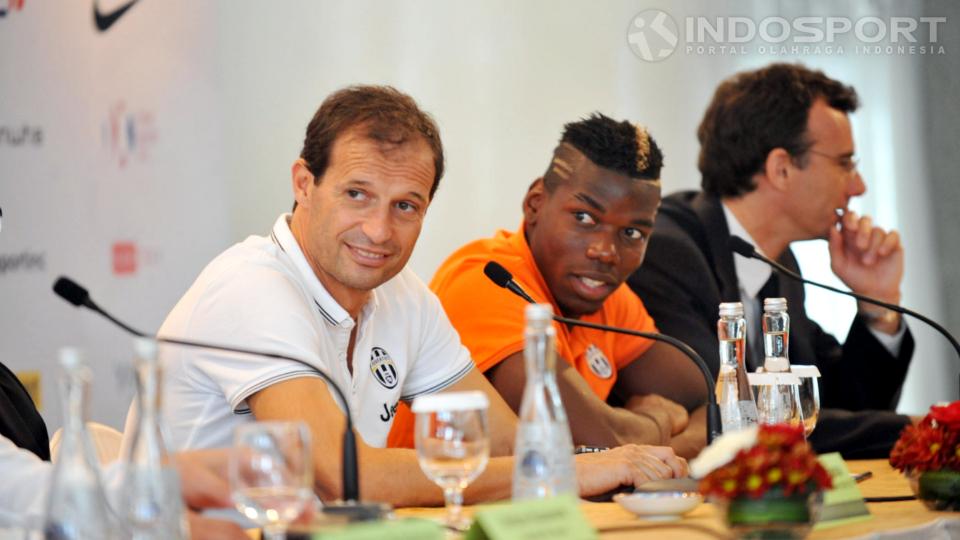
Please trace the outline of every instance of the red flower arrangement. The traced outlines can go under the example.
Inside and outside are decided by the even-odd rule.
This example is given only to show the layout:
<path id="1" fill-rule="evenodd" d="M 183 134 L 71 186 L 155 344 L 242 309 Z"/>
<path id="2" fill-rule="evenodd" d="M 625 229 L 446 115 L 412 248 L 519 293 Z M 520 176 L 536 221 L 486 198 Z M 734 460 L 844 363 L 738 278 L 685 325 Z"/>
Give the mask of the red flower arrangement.
<path id="1" fill-rule="evenodd" d="M 929 412 L 918 425 L 908 425 L 901 433 L 891 452 L 889 459 L 890 465 L 902 472 L 909 470 L 921 472 L 949 469 L 960 471 L 960 418 L 960 401 L 956 401 L 944 406 L 932 406 Z"/>
<path id="2" fill-rule="evenodd" d="M 804 439 L 802 426 L 778 425 L 760 425 L 753 446 L 738 451 L 731 461 L 709 473 L 700 481 L 699 490 L 704 495 L 727 499 L 732 499 L 746 495 L 756 500 L 773 488 L 780 486 L 786 496 L 833 487 L 829 474 L 817 460 L 816 455 Z"/>

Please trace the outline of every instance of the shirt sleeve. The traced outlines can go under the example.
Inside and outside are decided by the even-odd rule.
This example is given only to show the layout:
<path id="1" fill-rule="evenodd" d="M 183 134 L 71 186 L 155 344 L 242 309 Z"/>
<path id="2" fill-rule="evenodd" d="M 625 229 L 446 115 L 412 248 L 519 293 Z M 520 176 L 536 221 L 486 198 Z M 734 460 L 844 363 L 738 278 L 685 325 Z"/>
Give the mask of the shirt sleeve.
<path id="1" fill-rule="evenodd" d="M 896 333 L 891 335 L 874 329 L 868 326 L 869 330 L 881 345 L 894 357 L 898 357 L 906 332 L 906 321 L 901 317 L 900 326 Z"/>
<path id="2" fill-rule="evenodd" d="M 622 285 L 611 296 L 608 300 L 609 311 L 611 319 L 607 324 L 644 332 L 657 333 L 658 331 L 653 319 L 647 311 L 642 302 L 626 285 Z M 653 344 L 652 340 L 621 334 L 614 334 L 614 362 L 618 369 L 622 369 L 644 354 Z"/>
<path id="3" fill-rule="evenodd" d="M 409 280 L 408 286 L 417 292 L 421 308 L 421 319 L 419 327 L 419 345 L 417 354 L 404 383 L 401 400 L 409 402 L 418 396 L 438 392 L 456 383 L 469 373 L 474 367 L 469 351 L 465 348 L 436 295 L 427 288 L 412 272 L 405 278 Z"/>
<path id="4" fill-rule="evenodd" d="M 229 278 L 212 280 L 210 285 L 201 290 L 192 311 L 182 323 L 169 329 L 164 325 L 163 334 L 257 350 L 272 351 L 306 361 L 314 368 L 290 361 L 247 354 L 170 347 L 170 354 L 182 355 L 190 371 L 202 379 L 201 384 L 214 384 L 236 412 L 247 412 L 246 398 L 264 388 L 291 378 L 316 375 L 315 370 L 329 371 L 316 351 L 321 350 L 314 323 L 316 315 L 304 294 L 291 277 L 274 268 L 248 264 L 234 269 L 238 274 Z"/>
<path id="5" fill-rule="evenodd" d="M 498 287 L 484 276 L 481 263 L 464 263 L 454 272 L 447 272 L 448 277 L 440 281 L 433 281 L 432 286 L 449 318 L 472 357 L 473 361 L 482 372 L 486 372 L 511 355 L 524 349 L 524 311 L 526 304 L 524 300 Z M 532 292 L 529 284 L 521 282 L 521 286 Z M 536 301 L 543 301 L 535 296 Z"/>
<path id="6" fill-rule="evenodd" d="M 0 491 L 0 527 L 16 527 L 35 523 L 43 514 L 51 469 L 50 463 L 42 461 L 33 454 L 16 446 L 7 438 L 0 436 L 0 475 L 3 479 L 3 487 Z"/>

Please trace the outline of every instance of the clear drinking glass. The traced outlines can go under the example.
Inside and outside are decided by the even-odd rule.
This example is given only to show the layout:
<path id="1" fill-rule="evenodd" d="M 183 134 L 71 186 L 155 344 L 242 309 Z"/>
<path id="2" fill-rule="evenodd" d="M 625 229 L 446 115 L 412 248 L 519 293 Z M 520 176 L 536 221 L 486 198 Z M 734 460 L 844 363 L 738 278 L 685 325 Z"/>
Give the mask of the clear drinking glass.
<path id="1" fill-rule="evenodd" d="M 819 372 L 815 366 L 793 366 L 793 372 L 797 374 L 800 379 L 801 383 L 799 387 L 799 399 L 803 417 L 805 436 L 808 437 L 816 427 L 820 407 L 819 384 L 818 382 Z"/>
<path id="2" fill-rule="evenodd" d="M 466 524 L 461 516 L 464 489 L 484 471 L 489 458 L 489 433 L 487 419 L 488 399 L 481 391 L 434 394 L 416 398 L 411 409 L 416 414 L 415 443 L 419 463 L 425 475 L 443 489 L 447 513 L 445 521 L 448 526 L 461 530 Z"/>
<path id="3" fill-rule="evenodd" d="M 304 422 L 254 422 L 239 426 L 235 431 L 234 446 L 231 456 L 229 473 L 232 498 L 237 508 L 245 517 L 262 526 L 265 540 L 283 540 L 288 525 L 300 516 L 313 496 L 312 491 L 313 466 L 309 432 Z"/>

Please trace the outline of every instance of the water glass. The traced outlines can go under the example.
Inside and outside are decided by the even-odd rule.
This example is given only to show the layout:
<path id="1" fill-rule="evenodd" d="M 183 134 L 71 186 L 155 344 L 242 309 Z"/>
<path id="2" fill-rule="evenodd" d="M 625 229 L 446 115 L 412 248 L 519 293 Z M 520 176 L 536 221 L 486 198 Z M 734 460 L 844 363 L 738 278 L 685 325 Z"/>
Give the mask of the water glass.
<path id="1" fill-rule="evenodd" d="M 808 437 L 816 427 L 820 407 L 819 384 L 818 382 L 819 372 L 815 366 L 793 366 L 792 369 L 800 378 L 801 383 L 799 387 L 799 398 L 803 416 L 805 436 Z"/>
<path id="2" fill-rule="evenodd" d="M 232 498 L 238 510 L 247 518 L 263 527 L 265 540 L 284 540 L 287 525 L 299 517 L 313 497 L 312 489 L 313 467 L 309 430 L 303 422 L 252 422 L 238 427 L 235 432 L 233 451 L 231 455 L 229 471 Z"/>
<path id="3" fill-rule="evenodd" d="M 484 471 L 489 458 L 489 432 L 487 419 L 488 399 L 481 391 L 439 393 L 416 398 L 411 409 L 416 414 L 415 433 L 415 443 L 419 464 L 425 475 L 443 489 L 447 512 L 445 522 L 450 528 L 461 529 L 466 525 L 461 516 L 464 489 Z"/>

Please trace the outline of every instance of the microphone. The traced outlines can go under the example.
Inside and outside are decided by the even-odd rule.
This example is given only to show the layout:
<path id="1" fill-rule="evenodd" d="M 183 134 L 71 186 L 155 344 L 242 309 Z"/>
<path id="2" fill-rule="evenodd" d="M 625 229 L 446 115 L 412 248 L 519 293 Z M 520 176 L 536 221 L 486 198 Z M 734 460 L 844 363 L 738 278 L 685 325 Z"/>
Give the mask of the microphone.
<path id="1" fill-rule="evenodd" d="M 324 505 L 322 512 L 347 516 L 350 521 L 377 519 L 390 510 L 388 506 L 380 503 L 360 503 L 356 441 L 349 404 L 344 394 L 337 384 L 325 373 L 304 360 L 275 352 L 254 350 L 231 346 L 214 344 L 197 341 L 149 335 L 122 322 L 97 305 L 91 298 L 88 290 L 66 276 L 60 276 L 54 284 L 52 289 L 56 294 L 74 306 L 87 308 L 99 314 L 129 333 L 138 337 L 150 338 L 160 342 L 202 349 L 223 351 L 291 361 L 307 367 L 320 376 L 331 389 L 343 406 L 346 419 L 346 427 L 343 438 L 343 476 L 343 503 Z"/>
<path id="2" fill-rule="evenodd" d="M 700 355 L 687 344 L 675 338 L 663 334 L 646 332 L 577 320 L 560 316 L 554 315 L 553 320 L 564 324 L 635 336 L 667 343 L 678 349 L 694 362 L 703 374 L 707 390 L 706 418 L 707 436 L 707 444 L 712 443 L 714 439 L 722 433 L 720 413 L 715 394 L 713 378 L 706 364 Z M 484 268 L 484 274 L 497 285 L 510 291 L 531 303 L 536 303 L 513 279 L 512 274 L 496 261 L 489 261 Z"/>
<path id="3" fill-rule="evenodd" d="M 853 297 L 859 300 L 872 304 L 877 305 L 904 315 L 908 315 L 921 321 L 932 327 L 947 339 L 960 357 L 960 342 L 938 323 L 919 313 L 904 307 L 886 302 L 858 293 L 841 289 L 807 279 L 777 262 L 757 252 L 754 246 L 739 236 L 731 235 L 728 241 L 728 246 L 732 251 L 745 257 L 760 260 L 775 269 L 781 274 L 798 281 L 834 292 Z"/>

